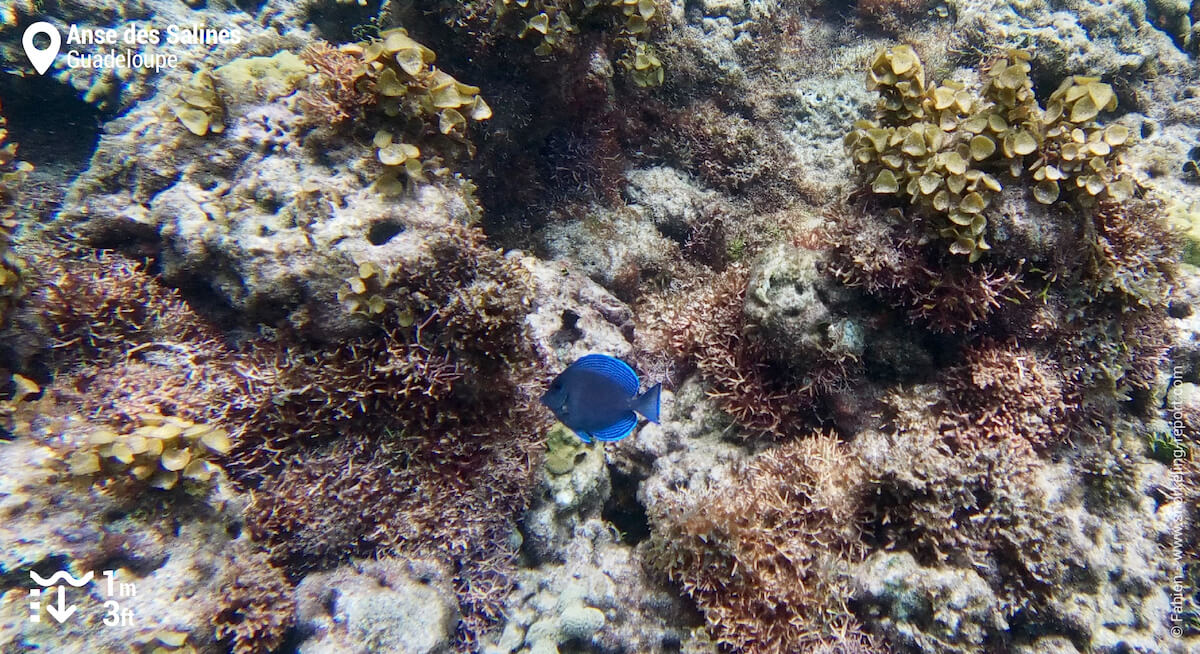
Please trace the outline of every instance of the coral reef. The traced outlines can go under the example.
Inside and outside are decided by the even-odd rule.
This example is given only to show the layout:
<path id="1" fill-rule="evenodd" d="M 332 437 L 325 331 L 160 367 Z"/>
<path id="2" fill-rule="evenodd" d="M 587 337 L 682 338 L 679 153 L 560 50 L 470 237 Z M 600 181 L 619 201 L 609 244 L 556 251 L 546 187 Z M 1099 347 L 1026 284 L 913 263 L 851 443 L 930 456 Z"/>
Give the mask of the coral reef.
<path id="1" fill-rule="evenodd" d="M 398 2 L 38 2 L 22 0 L 0 9 L 0 54 L 22 71 L 19 30 L 34 19 L 87 28 L 202 23 L 238 30 L 239 42 L 189 48 L 180 66 L 159 71 L 67 68 L 0 79 L 9 123 L 0 141 L 0 466 L 0 650 L 194 652 L 762 653 L 1188 652 L 1197 648 L 1200 331 L 1196 175 L 1195 8 L 1179 2 L 944 3 L 862 0 L 854 6 L 772 0 L 529 0 Z M 583 445 L 536 402 L 552 374 L 591 351 L 621 356 L 662 391 L 662 423 L 645 424 L 620 443 Z M 107 570 L 138 586 L 137 625 L 106 629 L 96 587 L 69 625 L 30 622 L 28 572 Z M 103 134 L 94 148 L 70 130 L 31 129 L 42 88 L 95 112 L 76 121 Z M 38 166 L 30 177 L 6 137 Z"/>
<path id="2" fill-rule="evenodd" d="M 923 175 L 905 173 L 904 182 L 876 156 L 871 135 L 880 136 L 882 149 L 906 147 L 898 128 L 860 126 L 848 139 L 856 157 L 879 163 L 873 180 L 863 179 L 879 192 L 881 176 L 888 193 L 909 194 L 953 223 L 971 231 L 975 244 L 950 245 L 949 255 L 930 250 L 929 236 L 952 234 L 938 228 L 931 233 L 923 211 L 890 224 L 858 215 L 859 208 L 844 213 L 834 238 L 834 272 L 850 285 L 857 286 L 936 331 L 954 334 L 987 333 L 1020 338 L 1022 346 L 1042 342 L 1069 384 L 1068 395 L 1083 397 L 1071 402 L 1091 406 L 1122 385 L 1146 389 L 1165 353 L 1165 296 L 1174 275 L 1174 243 L 1154 200 L 1131 198 L 1132 184 L 1108 157 L 1130 134 L 1122 124 L 1102 128 L 1092 123 L 1100 109 L 1115 102 L 1111 89 L 1088 78 L 1070 78 L 1054 93 L 1044 113 L 1029 102 L 1029 63 L 1012 53 L 988 69 L 987 92 L 997 99 L 983 108 L 1011 107 L 995 120 L 979 115 L 948 119 L 952 131 L 983 136 L 967 127 L 972 121 L 1004 128 L 976 157 L 969 145 L 959 144 L 964 151 L 931 155 L 925 140 L 911 143 L 911 155 L 932 162 L 989 161 L 1000 153 L 1018 155 L 1011 172 L 1023 175 L 1021 152 L 1036 157 L 1028 199 L 1007 189 L 994 188 L 975 214 L 933 201 L 939 193 L 966 201 L 938 179 L 922 190 Z M 899 64 L 881 54 L 872 65 L 890 89 L 879 102 L 894 119 L 905 121 L 937 111 L 939 99 L 974 106 L 966 90 L 943 86 L 924 92 L 923 75 L 911 50 L 901 50 Z M 1057 180 L 1072 180 L 1070 199 L 1076 219 L 1068 223 L 1059 218 L 1064 209 L 1038 207 L 1058 199 Z M 946 139 L 942 118 L 926 130 L 939 145 Z M 1068 249 L 1064 244 L 1080 238 L 1091 247 Z M 979 261 L 989 240 L 1002 245 Z M 1057 184 L 1043 196 L 1037 188 L 1052 180 Z M 909 81 L 901 83 L 894 70 L 899 65 Z M 1085 171 L 1076 164 L 1080 158 L 1092 157 Z M 989 173 L 980 171 L 973 179 L 983 184 Z M 1025 97 L 1025 105 L 1003 99 Z M 903 210 L 892 207 L 893 218 L 903 215 Z M 966 190 L 968 166 L 959 191 Z M 1075 136 L 1063 143 L 1068 127 Z"/>
<path id="3" fill-rule="evenodd" d="M 435 254 L 425 265 L 394 278 L 410 295 L 423 322 L 406 329 L 385 321 L 382 338 L 353 341 L 320 351 L 293 350 L 247 361 L 260 373 L 235 396 L 226 424 L 241 424 L 228 468 L 235 477 L 258 486 L 248 515 L 252 532 L 269 544 L 273 558 L 295 574 L 354 555 L 393 552 L 437 558 L 453 568 L 462 606 L 465 638 L 482 631 L 506 587 L 512 556 L 512 519 L 525 507 L 541 457 L 539 438 L 545 423 L 527 389 L 534 381 L 527 376 L 533 353 L 523 328 L 526 289 L 517 264 L 482 246 L 476 234 L 464 229 L 430 245 Z"/>
<path id="4" fill-rule="evenodd" d="M 792 237 L 795 243 L 832 246 L 830 256 L 814 253 L 807 268 L 795 247 L 765 247 L 751 272 L 736 265 L 669 302 L 651 300 L 647 352 L 668 341 L 742 430 L 801 436 L 814 419 L 827 418 L 854 439 L 845 456 L 864 468 L 856 476 L 845 522 L 862 531 L 832 540 L 852 555 L 839 579 L 854 578 L 852 586 L 826 586 L 810 603 L 835 602 L 849 591 L 854 618 L 895 645 L 931 651 L 976 651 L 1000 639 L 1014 647 L 1037 647 L 1019 634 L 1062 623 L 1050 630 L 1108 649 L 1122 638 L 1146 644 L 1163 638 L 1161 623 L 1127 616 L 1163 615 L 1163 559 L 1122 567 L 1123 581 L 1142 590 L 1122 594 L 1116 611 L 1103 606 L 1115 589 L 1097 573 L 1125 548 L 1147 552 L 1161 533 L 1143 489 L 1163 475 L 1129 442 L 1155 410 L 1154 389 L 1167 353 L 1167 295 L 1176 278 L 1175 247 L 1155 199 L 1139 197 L 1120 150 L 1134 140 L 1128 123 L 1095 123 L 1099 111 L 1116 107 L 1116 92 L 1092 78 L 1068 77 L 1041 110 L 1032 97 L 1029 57 L 1012 53 L 989 58 L 977 98 L 969 82 L 951 81 L 928 91 L 915 52 L 900 47 L 873 60 L 883 122 L 860 122 L 848 142 L 850 155 L 870 169 L 848 207 L 831 207 L 835 223 L 825 234 Z M 761 641 L 737 632 L 744 614 L 721 602 L 747 601 L 774 587 L 756 576 L 748 522 L 792 496 L 812 496 L 803 480 L 762 475 L 774 498 L 743 506 L 738 498 L 754 494 L 755 463 L 815 444 L 785 440 L 762 453 L 733 454 L 735 472 L 697 474 L 688 455 L 666 454 L 647 475 L 641 496 L 652 519 L 651 556 L 705 611 L 713 637 L 736 651 L 766 651 Z M 820 379 L 822 358 L 839 354 L 865 365 L 852 397 L 797 403 L 798 378 Z M 1130 528 L 1111 532 L 1113 542 L 1096 548 L 1083 534 L 1115 515 L 1127 516 Z M 877 385 L 906 377 L 931 383 L 910 388 Z M 907 319 L 920 325 L 925 335 L 888 328 Z M 839 408 L 876 414 L 850 421 L 838 416 Z M 812 538 L 780 538 L 772 553 Z M 693 497 L 681 518 L 678 496 Z M 951 587 L 962 588 L 961 597 L 945 597 Z"/>
<path id="5" fill-rule="evenodd" d="M 485 120 L 491 113 L 476 87 L 466 86 L 432 65 L 433 53 L 398 29 L 385 32 L 380 39 L 335 51 L 354 60 L 353 66 L 340 59 L 312 72 L 294 53 L 272 51 L 272 57 L 240 57 L 163 89 L 117 120 L 119 128 L 102 138 L 89 170 L 73 182 L 58 229 L 81 234 L 94 243 L 138 243 L 155 254 L 170 284 L 211 287 L 235 310 L 270 323 L 284 314 L 317 338 L 334 339 L 362 332 L 370 320 L 343 310 L 335 301 L 340 280 L 324 276 L 331 269 L 347 277 L 360 263 L 373 262 L 386 271 L 422 255 L 420 232 L 448 223 L 473 223 L 479 215 L 471 184 L 447 166 L 472 148 L 465 134 L 467 120 Z M 345 133 L 357 130 L 376 137 L 368 151 Z M 333 124 L 329 111 L 352 113 L 358 120 Z M 380 197 L 378 190 L 408 190 L 400 197 Z M 118 188 L 108 182 L 116 178 L 140 180 Z M 178 115 L 188 127 L 161 118 Z M 412 55 L 402 67 L 396 55 Z M 325 124 L 326 129 L 313 129 L 312 121 Z"/>
<path id="6" fill-rule="evenodd" d="M 694 366 L 709 387 L 709 395 L 750 435 L 764 433 L 778 437 L 800 434 L 813 425 L 820 406 L 849 387 L 860 372 L 868 342 L 881 351 L 886 337 L 867 323 L 869 317 L 859 297 L 826 274 L 827 260 L 823 252 L 783 243 L 762 251 L 750 269 L 734 264 L 685 297 L 650 307 L 657 313 L 643 348 L 667 347 L 685 366 Z M 879 360 L 879 350 L 870 354 Z"/>
<path id="7" fill-rule="evenodd" d="M 1061 531 L 1063 526 L 1055 526 L 1055 516 L 1046 510 L 1033 474 L 1037 460 L 1028 444 L 1016 442 L 1017 434 L 1005 442 L 970 441 L 968 455 L 939 446 L 939 440 L 960 441 L 958 434 L 945 436 L 921 413 L 940 401 L 936 389 L 918 387 L 906 394 L 889 396 L 885 400 L 892 418 L 886 429 L 894 435 L 895 444 L 881 450 L 879 440 L 867 435 L 863 445 L 875 447 L 867 462 L 871 504 L 865 507 L 867 542 L 879 548 L 911 551 L 919 562 L 939 563 L 949 559 L 959 566 L 970 565 L 990 571 L 988 582 L 1003 602 L 1004 614 L 1010 614 L 1048 589 L 1050 570 L 1060 564 L 1044 551 L 1055 546 L 1049 534 Z M 960 429 L 972 427 L 969 420 L 952 417 L 952 425 Z M 1044 546 L 1032 547 L 1031 539 L 1045 538 Z"/>
<path id="8" fill-rule="evenodd" d="M 464 638 L 482 629 L 505 589 L 510 566 L 512 521 L 528 499 L 540 461 L 539 436 L 544 422 L 527 390 L 533 350 L 523 326 L 528 290 L 520 264 L 486 248 L 477 232 L 461 226 L 432 243 L 424 265 L 393 276 L 405 302 L 424 319 L 403 328 L 394 312 L 376 337 L 332 345 L 256 340 L 235 349 L 224 346 L 174 291 L 165 290 L 142 269 L 114 254 L 98 255 L 66 270 L 49 257 L 38 261 L 39 279 L 27 311 L 44 317 L 46 337 L 59 345 L 53 359 L 61 373 L 44 392 L 37 418 L 18 416 L 13 422 L 69 424 L 78 411 L 105 427 L 48 427 L 54 435 L 46 437 L 76 474 L 100 473 L 110 460 L 162 487 L 200 453 L 220 464 L 239 483 L 256 487 L 246 514 L 250 532 L 268 547 L 272 563 L 295 575 L 351 556 L 400 551 L 437 557 L 454 567 L 466 624 Z M 197 474 L 209 472 L 207 461 L 198 458 Z M 462 485 L 473 478 L 474 491 Z"/>
<path id="9" fill-rule="evenodd" d="M 859 434 L 874 502 L 867 509 L 866 540 L 876 551 L 853 573 L 858 617 L 882 629 L 892 643 L 937 652 L 969 652 L 997 639 L 1007 648 L 1032 647 L 1058 633 L 1098 651 L 1119 651 L 1121 641 L 1144 647 L 1163 640 L 1167 587 L 1157 581 L 1167 576 L 1170 563 L 1153 555 L 1170 524 L 1153 517 L 1158 509 L 1148 490 L 1163 478 L 1161 467 L 1136 463 L 1138 444 L 1127 441 L 1082 446 L 1070 462 L 1051 463 L 1004 443 L 975 448 L 969 457 L 953 450 L 927 410 L 943 401 L 934 387 L 919 387 L 887 397 L 890 420 L 885 433 Z M 1084 459 L 1126 460 L 1124 479 L 1109 482 L 1131 492 L 1099 500 L 1092 479 L 1080 472 L 1094 466 Z M 951 612 L 944 589 L 949 582 L 961 589 Z"/>
<path id="10" fill-rule="evenodd" d="M 731 266 L 708 286 L 691 295 L 673 311 L 663 309 L 661 324 L 656 326 L 665 337 L 647 348 L 654 349 L 666 342 L 682 360 L 692 361 L 709 386 L 708 391 L 737 422 L 752 433 L 782 434 L 805 424 L 813 397 L 772 378 L 765 363 L 767 357 L 762 340 L 746 336 L 744 312 L 747 271 L 741 266 Z"/>
<path id="11" fill-rule="evenodd" d="M 892 636 L 892 640 L 910 644 L 924 651 L 958 651 L 965 652 L 986 650 L 993 634 L 1006 630 L 1009 625 L 992 590 L 979 574 L 968 568 L 923 570 L 908 552 L 876 552 L 864 563 L 861 575 L 856 580 L 855 598 L 864 605 L 873 622 Z"/>
<path id="12" fill-rule="evenodd" d="M 1103 5 L 1086 0 L 1073 0 L 1063 12 L 1047 6 L 1028 6 L 1013 10 L 998 10 L 999 4 L 988 1 L 965 7 L 958 16 L 957 37 L 966 46 L 984 49 L 1022 44 L 1037 54 L 1037 65 L 1047 67 L 1050 79 L 1064 79 L 1070 75 L 1083 74 L 1112 79 L 1123 74 L 1144 79 L 1138 85 L 1152 86 L 1156 84 L 1152 71 L 1165 72 L 1182 70 L 1191 65 L 1189 57 L 1172 42 L 1172 37 L 1151 21 L 1146 5 L 1139 3 L 1122 4 L 1109 11 L 1102 10 Z"/>
<path id="13" fill-rule="evenodd" d="M 588 520 L 600 518 L 600 510 L 611 491 L 611 483 L 603 455 L 597 448 L 584 445 L 569 429 L 557 424 L 547 433 L 547 441 L 544 473 L 534 497 L 537 501 L 525 511 L 522 521 L 522 552 L 533 561 L 546 562 L 558 558 L 577 527 Z"/>
<path id="14" fill-rule="evenodd" d="M 488 654 L 527 652 L 531 654 L 582 649 L 609 654 L 625 651 L 635 651 L 655 654 L 687 650 L 697 640 L 689 632 L 698 621 L 672 592 L 655 582 L 632 549 L 622 542 L 612 526 L 597 518 L 589 518 L 574 529 L 571 539 L 561 544 L 558 560 L 524 568 L 517 573 L 517 588 L 506 605 L 507 622 L 502 632 L 479 650 Z M 598 509 L 600 505 L 588 502 L 588 510 Z"/>

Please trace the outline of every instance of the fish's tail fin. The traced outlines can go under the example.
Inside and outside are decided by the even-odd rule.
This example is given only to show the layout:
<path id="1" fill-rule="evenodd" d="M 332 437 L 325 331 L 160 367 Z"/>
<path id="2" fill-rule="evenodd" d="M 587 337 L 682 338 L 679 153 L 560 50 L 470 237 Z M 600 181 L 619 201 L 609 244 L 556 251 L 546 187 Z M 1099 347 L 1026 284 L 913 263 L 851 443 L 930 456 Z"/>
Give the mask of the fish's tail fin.
<path id="1" fill-rule="evenodd" d="M 637 412 L 652 422 L 659 423 L 661 382 L 650 388 L 635 399 L 632 408 Z"/>

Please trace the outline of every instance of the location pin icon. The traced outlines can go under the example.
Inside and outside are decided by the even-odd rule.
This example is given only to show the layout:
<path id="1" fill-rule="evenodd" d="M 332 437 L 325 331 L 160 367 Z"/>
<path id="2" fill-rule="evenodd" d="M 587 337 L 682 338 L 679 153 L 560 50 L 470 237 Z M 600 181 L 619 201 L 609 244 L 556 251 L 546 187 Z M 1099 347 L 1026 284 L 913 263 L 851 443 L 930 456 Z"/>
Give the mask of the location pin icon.
<path id="1" fill-rule="evenodd" d="M 53 62 L 59 51 L 61 43 L 61 37 L 59 31 L 50 22 L 40 21 L 29 26 L 24 32 L 22 44 L 27 57 L 39 75 L 43 75 Z M 50 42 L 48 48 L 38 49 L 34 44 L 34 39 L 39 33 L 47 36 Z"/>

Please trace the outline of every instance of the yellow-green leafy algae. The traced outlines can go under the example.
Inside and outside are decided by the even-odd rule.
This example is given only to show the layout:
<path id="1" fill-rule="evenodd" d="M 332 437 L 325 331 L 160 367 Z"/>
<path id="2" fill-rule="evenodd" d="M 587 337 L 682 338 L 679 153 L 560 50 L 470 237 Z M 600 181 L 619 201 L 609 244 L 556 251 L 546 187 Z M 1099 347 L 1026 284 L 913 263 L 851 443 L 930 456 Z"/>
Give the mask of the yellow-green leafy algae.
<path id="1" fill-rule="evenodd" d="M 197 650 L 195 645 L 189 642 L 191 634 L 187 631 L 171 629 L 157 629 L 159 630 L 142 632 L 132 638 L 132 651 L 144 654 L 194 654 Z"/>
<path id="2" fill-rule="evenodd" d="M 559 49 L 569 48 L 571 36 L 578 32 L 580 22 L 608 11 L 619 17 L 621 34 L 637 37 L 648 33 L 651 23 L 660 12 L 656 0 L 501 0 L 494 5 L 497 18 L 510 20 L 519 25 L 519 38 L 536 40 L 535 54 L 548 55 Z"/>
<path id="3" fill-rule="evenodd" d="M 194 74 L 187 85 L 183 86 L 169 104 L 170 109 L 176 117 L 189 131 L 197 136 L 204 136 L 210 133 L 220 133 L 224 131 L 225 103 L 217 91 L 212 73 L 202 70 Z"/>
<path id="4" fill-rule="evenodd" d="M 626 69 L 636 84 L 642 87 L 653 87 L 660 86 L 665 78 L 664 68 L 660 60 L 648 44 L 638 41 L 629 53 L 621 59 L 621 63 Z"/>
<path id="5" fill-rule="evenodd" d="M 357 265 L 355 272 L 337 292 L 338 300 L 348 312 L 376 319 L 381 319 L 386 316 L 404 328 L 411 327 L 416 321 L 414 308 L 409 301 L 410 295 L 405 288 L 397 288 L 392 275 L 373 262 L 365 261 Z"/>
<path id="6" fill-rule="evenodd" d="M 360 313 L 370 316 L 382 314 L 388 308 L 383 294 L 388 284 L 384 271 L 372 262 L 363 262 L 357 266 L 355 275 L 346 280 L 345 286 L 338 290 L 337 296 L 339 301 L 350 313 Z"/>
<path id="7" fill-rule="evenodd" d="M 0 115 L 0 327 L 5 324 L 11 310 L 24 294 L 25 290 L 21 275 L 21 263 L 11 249 L 12 235 L 17 223 L 15 217 L 19 197 L 18 192 L 25 177 L 33 167 L 29 164 L 16 159 L 17 144 L 13 143 L 5 143 L 7 136 L 6 119 Z"/>
<path id="8" fill-rule="evenodd" d="M 98 479 L 132 479 L 157 489 L 170 490 L 182 481 L 207 482 L 212 476 L 215 466 L 210 460 L 215 456 L 228 453 L 233 445 L 225 429 L 176 417 L 145 413 L 136 416 L 138 425 L 132 429 L 120 430 L 101 428 L 92 431 L 87 438 L 87 444 L 66 457 L 68 469 L 72 475 L 94 477 Z"/>
<path id="9" fill-rule="evenodd" d="M 425 167 L 433 158 L 422 158 L 422 149 L 416 142 L 438 137 L 459 144 L 470 155 L 475 151 L 465 136 L 469 121 L 484 121 L 492 117 L 492 110 L 480 94 L 480 88 L 462 83 L 433 65 L 436 57 L 433 51 L 409 37 L 405 29 L 397 28 L 382 32 L 379 39 L 345 46 L 335 51 L 339 57 L 353 57 L 353 65 L 336 72 L 332 68 L 322 71 L 325 76 L 345 75 L 342 86 L 353 89 L 356 95 L 341 102 L 364 102 L 382 114 L 387 126 L 377 131 L 373 141 L 376 158 L 384 167 L 384 172 L 375 186 L 384 193 L 402 190 L 408 181 L 425 180 Z M 347 94 L 339 97 L 329 96 L 327 102 L 337 102 Z M 357 113 L 358 109 L 347 107 L 347 113 Z"/>
<path id="10" fill-rule="evenodd" d="M 913 48 L 902 45 L 879 52 L 871 63 L 866 87 L 879 93 L 874 120 L 859 120 L 843 141 L 864 181 L 875 194 L 897 196 L 932 217 L 936 235 L 950 242 L 949 250 L 975 261 L 991 247 L 986 240 L 987 212 L 1003 178 L 1026 182 L 1035 201 L 1048 205 L 1058 200 L 1065 188 L 1076 201 L 1086 203 L 1094 199 L 1126 200 L 1133 195 L 1134 182 L 1122 172 L 1121 149 L 1129 139 L 1128 129 L 1120 125 L 1103 126 L 1096 121 L 1101 112 L 1116 109 L 1116 97 L 1111 87 L 1095 78 L 1074 76 L 1064 81 L 1042 110 L 1032 92 L 1030 53 L 1017 50 L 1006 53 L 987 68 L 983 88 L 978 95 L 953 80 L 934 86 L 927 83 L 923 65 Z"/>

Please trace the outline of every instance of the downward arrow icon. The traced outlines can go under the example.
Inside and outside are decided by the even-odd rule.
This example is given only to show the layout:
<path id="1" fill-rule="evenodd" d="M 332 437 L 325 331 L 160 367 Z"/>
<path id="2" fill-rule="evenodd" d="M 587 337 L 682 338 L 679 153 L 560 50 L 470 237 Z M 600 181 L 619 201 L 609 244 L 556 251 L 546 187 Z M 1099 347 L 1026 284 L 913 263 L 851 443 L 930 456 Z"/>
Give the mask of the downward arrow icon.
<path id="1" fill-rule="evenodd" d="M 56 620 L 61 624 L 67 619 L 76 611 L 77 607 L 73 604 L 69 606 L 65 604 L 65 587 L 60 585 L 57 588 L 58 594 L 57 603 L 57 607 L 52 604 L 47 604 L 46 611 Z"/>

